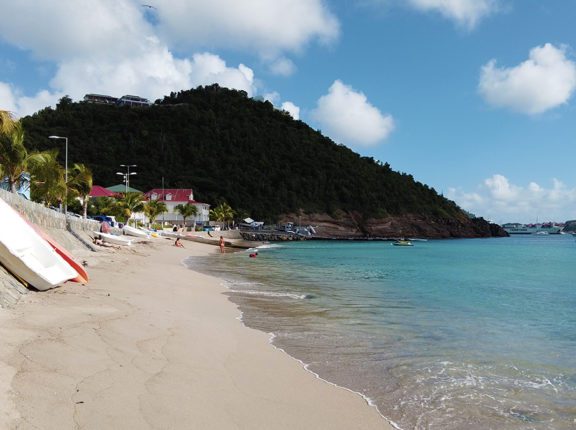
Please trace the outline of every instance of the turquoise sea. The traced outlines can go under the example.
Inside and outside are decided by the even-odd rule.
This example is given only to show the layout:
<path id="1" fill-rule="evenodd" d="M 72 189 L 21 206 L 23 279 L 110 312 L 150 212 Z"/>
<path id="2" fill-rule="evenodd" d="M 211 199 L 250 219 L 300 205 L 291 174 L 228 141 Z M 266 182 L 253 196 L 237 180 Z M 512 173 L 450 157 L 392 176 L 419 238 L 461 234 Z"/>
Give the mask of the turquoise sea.
<path id="1" fill-rule="evenodd" d="M 261 248 L 256 259 L 244 252 L 189 259 L 187 265 L 225 278 L 231 299 L 239 305 L 246 325 L 274 334 L 273 343 L 307 364 L 308 368 L 323 378 L 361 393 L 377 406 L 382 415 L 402 429 L 576 429 L 576 241 L 569 235 L 463 240 L 445 240 L 414 242 L 414 247 L 396 247 L 387 242 L 308 241 Z"/>

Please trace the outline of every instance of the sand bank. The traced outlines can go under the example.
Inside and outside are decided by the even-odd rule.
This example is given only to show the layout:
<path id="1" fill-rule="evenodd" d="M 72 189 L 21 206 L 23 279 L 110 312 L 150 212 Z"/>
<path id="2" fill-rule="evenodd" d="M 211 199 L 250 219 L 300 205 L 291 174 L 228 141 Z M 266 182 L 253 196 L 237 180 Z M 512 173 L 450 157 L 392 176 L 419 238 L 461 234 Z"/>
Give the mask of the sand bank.
<path id="1" fill-rule="evenodd" d="M 303 369 L 298 362 L 270 345 L 268 335 L 245 327 L 238 318 L 240 312 L 226 297 L 218 279 L 194 272 L 180 264 L 186 256 L 215 252 L 214 247 L 187 242 L 185 250 L 171 246 L 172 242 L 160 239 L 150 246 L 140 245 L 135 252 L 98 253 L 98 258 L 87 258 L 92 282 L 86 287 L 70 283 L 49 292 L 27 294 L 15 308 L 0 312 L 0 429 L 357 429 L 387 429 L 392 428 L 360 396 L 322 381 Z"/>

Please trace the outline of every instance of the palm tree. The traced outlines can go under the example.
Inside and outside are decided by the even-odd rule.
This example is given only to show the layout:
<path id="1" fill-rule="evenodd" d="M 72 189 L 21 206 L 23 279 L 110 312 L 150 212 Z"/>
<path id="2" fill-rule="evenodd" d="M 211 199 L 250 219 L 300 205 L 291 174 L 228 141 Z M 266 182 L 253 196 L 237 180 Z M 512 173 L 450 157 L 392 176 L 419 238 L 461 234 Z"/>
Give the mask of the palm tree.
<path id="1" fill-rule="evenodd" d="M 83 216 L 86 219 L 90 192 L 91 192 L 93 184 L 93 176 L 91 170 L 83 164 L 75 163 L 71 170 L 71 179 L 69 176 L 68 188 L 70 192 L 69 195 L 76 195 L 82 200 Z"/>
<path id="2" fill-rule="evenodd" d="M 24 146 L 24 131 L 20 122 L 12 120 L 12 124 L 8 124 L 10 117 L 6 120 L 3 115 L 1 119 L 1 124 L 2 130 L 0 133 L 0 177 L 5 178 L 7 181 L 11 192 L 16 193 L 21 181 L 22 174 L 28 172 L 29 168 L 35 163 L 41 163 L 45 161 L 46 153 L 35 152 L 30 154 Z"/>
<path id="3" fill-rule="evenodd" d="M 117 204 L 116 200 L 111 197 L 98 197 L 90 200 L 91 203 L 90 208 L 92 214 L 95 215 L 101 214 L 106 215 L 113 213 Z"/>
<path id="4" fill-rule="evenodd" d="M 43 203 L 47 206 L 58 205 L 65 199 L 66 195 L 65 170 L 57 161 L 58 149 L 53 149 L 44 152 L 42 157 L 33 159 L 30 164 L 31 178 L 31 196 L 32 200 Z"/>
<path id="5" fill-rule="evenodd" d="M 133 213 L 143 211 L 145 205 L 144 202 L 144 197 L 141 193 L 127 192 L 123 197 L 118 203 L 118 206 L 120 210 L 122 215 L 126 217 L 128 225 Z"/>
<path id="6" fill-rule="evenodd" d="M 179 213 L 183 218 L 184 227 L 186 224 L 186 219 L 192 216 L 193 216 L 197 215 L 198 211 L 196 206 L 189 203 L 185 203 L 187 204 L 180 204 L 174 207 L 175 211 Z"/>
<path id="7" fill-rule="evenodd" d="M 150 224 L 154 223 L 155 219 L 161 214 L 167 211 L 166 203 L 156 200 L 151 200 L 144 205 L 144 211 L 145 215 L 149 218 Z"/>
<path id="8" fill-rule="evenodd" d="M 235 212 L 228 203 L 222 202 L 216 207 L 210 211 L 210 219 L 220 222 L 225 222 L 227 227 L 229 222 L 233 220 Z"/>
<path id="9" fill-rule="evenodd" d="M 3 134 L 2 135 L 11 133 L 11 132 L 15 126 L 16 122 L 9 111 L 1 110 L 0 111 L 0 134 Z"/>

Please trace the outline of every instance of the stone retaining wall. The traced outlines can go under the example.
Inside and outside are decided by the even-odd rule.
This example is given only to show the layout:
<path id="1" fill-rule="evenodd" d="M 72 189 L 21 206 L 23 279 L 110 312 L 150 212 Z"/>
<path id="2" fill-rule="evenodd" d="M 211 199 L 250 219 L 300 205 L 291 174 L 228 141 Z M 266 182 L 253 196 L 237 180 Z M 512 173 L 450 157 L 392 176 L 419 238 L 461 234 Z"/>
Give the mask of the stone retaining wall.
<path id="1" fill-rule="evenodd" d="M 0 189 L 0 197 L 15 209 L 29 221 L 41 227 L 66 230 L 67 228 L 66 221 L 66 217 L 61 213 L 48 208 L 42 205 L 28 200 L 16 194 Z M 92 220 L 86 220 L 79 218 L 68 216 L 68 222 L 69 228 L 75 231 L 93 231 L 99 229 L 99 222 Z"/>

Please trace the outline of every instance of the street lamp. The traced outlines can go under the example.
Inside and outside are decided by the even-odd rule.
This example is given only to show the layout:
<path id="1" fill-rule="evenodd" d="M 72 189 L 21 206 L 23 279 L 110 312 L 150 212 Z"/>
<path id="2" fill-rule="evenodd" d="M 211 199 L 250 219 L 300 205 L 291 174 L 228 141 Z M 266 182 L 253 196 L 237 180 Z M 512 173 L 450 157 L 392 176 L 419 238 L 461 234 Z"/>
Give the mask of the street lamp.
<path id="1" fill-rule="evenodd" d="M 126 194 L 128 193 L 129 183 L 129 178 L 131 175 L 135 175 L 138 173 L 134 172 L 130 172 L 130 167 L 137 167 L 137 165 L 126 165 L 122 164 L 119 166 L 124 167 L 126 167 L 127 171 L 126 173 L 118 172 L 115 174 L 121 175 L 124 177 L 124 181 L 126 185 Z"/>
<path id="2" fill-rule="evenodd" d="M 67 215 L 67 198 L 68 184 L 67 186 L 68 178 L 68 138 L 54 135 L 48 136 L 49 139 L 64 139 L 65 141 L 65 192 L 64 213 L 66 217 Z"/>

